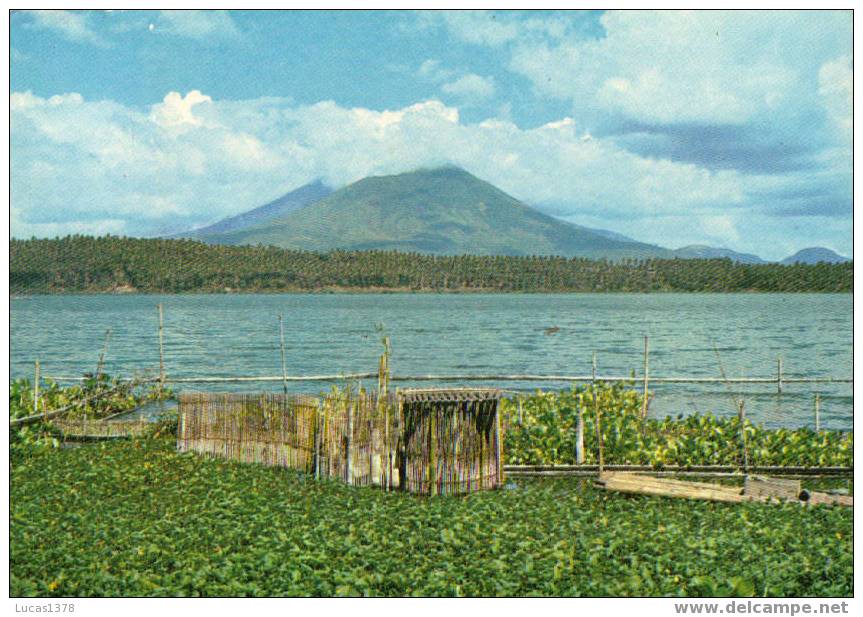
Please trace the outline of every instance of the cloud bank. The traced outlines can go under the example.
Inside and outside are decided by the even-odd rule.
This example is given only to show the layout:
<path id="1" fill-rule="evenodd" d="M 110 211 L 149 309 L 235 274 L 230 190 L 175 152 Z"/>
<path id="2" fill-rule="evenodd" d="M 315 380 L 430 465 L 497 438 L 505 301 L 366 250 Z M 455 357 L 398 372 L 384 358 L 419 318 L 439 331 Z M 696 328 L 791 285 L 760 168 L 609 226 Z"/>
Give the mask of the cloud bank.
<path id="1" fill-rule="evenodd" d="M 317 177 L 337 187 L 369 175 L 395 173 L 446 163 L 456 164 L 544 211 L 581 224 L 610 229 L 670 247 L 691 243 L 709 243 L 779 259 L 807 245 L 819 244 L 851 254 L 852 173 L 852 83 L 851 20 L 847 12 L 788 13 L 678 12 L 608 12 L 601 17 L 602 36 L 585 36 L 566 16 L 484 12 L 420 13 L 410 36 L 444 36 L 496 59 L 525 92 L 507 101 L 513 85 L 489 68 L 447 67 L 435 58 L 416 64 L 415 79 L 431 85 L 434 95 L 390 109 L 369 109 L 328 100 L 302 104 L 278 97 L 226 101 L 194 89 L 159 94 L 164 99 L 149 106 L 124 105 L 110 100 L 87 100 L 76 92 L 42 98 L 26 91 L 11 93 L 12 234 L 18 237 L 74 232 L 156 235 L 203 224 L 253 208 Z M 160 15 L 154 27 L 186 38 L 233 40 L 239 31 L 228 13 L 181 13 Z M 555 120 L 534 126 L 514 124 L 505 111 L 529 93 L 536 99 L 561 102 L 570 109 Z M 94 42 L 84 14 L 38 14 L 34 27 L 49 28 L 72 40 Z M 459 108 L 472 118 L 485 108 L 486 120 L 465 122 Z"/>

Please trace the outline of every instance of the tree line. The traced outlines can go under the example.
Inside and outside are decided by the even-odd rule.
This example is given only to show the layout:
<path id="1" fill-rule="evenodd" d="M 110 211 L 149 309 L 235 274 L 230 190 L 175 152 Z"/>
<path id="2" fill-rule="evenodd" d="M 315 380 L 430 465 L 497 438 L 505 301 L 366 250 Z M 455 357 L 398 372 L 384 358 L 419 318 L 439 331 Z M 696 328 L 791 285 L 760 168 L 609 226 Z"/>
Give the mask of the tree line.
<path id="1" fill-rule="evenodd" d="M 742 264 L 727 259 L 628 259 L 612 261 L 546 256 L 489 256 L 467 255 L 448 256 L 390 251 L 345 251 L 317 252 L 288 250 L 270 246 L 225 246 L 180 239 L 144 239 L 109 236 L 96 237 L 73 235 L 58 239 L 10 240 L 10 290 L 13 294 L 128 291 L 172 293 L 240 291 L 254 292 L 350 290 L 560 292 L 853 292 L 853 263 L 804 265 Z"/>

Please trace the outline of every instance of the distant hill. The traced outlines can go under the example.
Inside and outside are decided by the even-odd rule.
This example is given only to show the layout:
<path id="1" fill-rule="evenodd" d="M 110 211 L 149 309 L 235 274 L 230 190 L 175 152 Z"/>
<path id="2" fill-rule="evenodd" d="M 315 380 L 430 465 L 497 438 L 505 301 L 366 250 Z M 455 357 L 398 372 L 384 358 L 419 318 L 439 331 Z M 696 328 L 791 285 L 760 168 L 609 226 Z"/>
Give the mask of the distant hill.
<path id="1" fill-rule="evenodd" d="M 223 219 L 209 226 L 170 236 L 176 238 L 190 238 L 208 240 L 213 236 L 236 231 L 265 224 L 271 221 L 285 216 L 320 200 L 332 193 L 331 189 L 318 180 L 300 187 L 267 204 L 238 215 Z"/>
<path id="2" fill-rule="evenodd" d="M 575 226 L 606 238 L 626 242 L 638 242 L 637 240 L 620 233 L 609 230 L 589 227 L 573 224 Z"/>
<path id="3" fill-rule="evenodd" d="M 207 242 L 237 245 L 261 244 L 293 249 L 325 251 L 337 248 L 351 250 L 392 250 L 438 254 L 516 255 L 555 255 L 601 259 L 672 257 L 672 251 L 654 245 L 611 238 L 541 213 L 458 167 L 441 167 L 388 176 L 368 177 L 332 193 L 316 202 L 265 223 L 208 235 L 204 238 Z"/>
<path id="4" fill-rule="evenodd" d="M 767 263 L 757 255 L 737 252 L 729 249 L 713 247 L 702 245 L 689 245 L 684 247 L 674 250 L 674 255 L 679 258 L 686 259 L 702 259 L 729 258 L 733 261 L 741 263 L 754 264 Z"/>
<path id="5" fill-rule="evenodd" d="M 840 255 L 830 249 L 822 247 L 809 247 L 801 250 L 781 261 L 781 263 L 788 265 L 797 263 L 814 264 L 822 262 L 829 263 L 841 263 L 851 261 L 851 259 Z"/>

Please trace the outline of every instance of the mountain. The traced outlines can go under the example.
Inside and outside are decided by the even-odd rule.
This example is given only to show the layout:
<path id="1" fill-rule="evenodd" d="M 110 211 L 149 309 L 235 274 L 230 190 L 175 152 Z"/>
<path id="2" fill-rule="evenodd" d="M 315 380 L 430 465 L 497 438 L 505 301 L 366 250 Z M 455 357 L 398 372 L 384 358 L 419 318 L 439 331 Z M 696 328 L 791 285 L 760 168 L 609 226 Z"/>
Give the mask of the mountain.
<path id="1" fill-rule="evenodd" d="M 332 193 L 331 189 L 318 180 L 300 187 L 267 204 L 241 214 L 223 219 L 209 226 L 170 236 L 177 238 L 190 238 L 208 241 L 214 236 L 264 224 L 294 212 L 320 200 Z"/>
<path id="2" fill-rule="evenodd" d="M 684 247 L 674 250 L 674 256 L 683 259 L 702 259 L 729 258 L 733 261 L 750 264 L 761 264 L 766 262 L 755 254 L 739 253 L 729 249 L 712 247 L 705 245 L 689 245 Z"/>
<path id="3" fill-rule="evenodd" d="M 781 261 L 782 264 L 788 265 L 797 263 L 810 264 L 815 264 L 820 262 L 833 263 L 839 263 L 851 261 L 851 259 L 840 255 L 830 249 L 822 247 L 809 247 L 801 250 Z"/>
<path id="4" fill-rule="evenodd" d="M 541 213 L 462 169 L 449 166 L 394 175 L 365 178 L 332 193 L 317 202 L 268 222 L 241 229 L 208 235 L 206 241 L 224 244 L 262 244 L 294 249 L 325 251 L 337 248 L 351 250 L 394 250 L 435 254 L 546 255 L 615 259 L 634 257 L 670 257 L 671 251 L 653 245 L 610 238 Z"/>
<path id="5" fill-rule="evenodd" d="M 637 242 L 637 241 L 623 234 L 609 230 L 587 227 L 575 224 L 573 224 L 574 226 L 609 239 L 627 242 Z"/>

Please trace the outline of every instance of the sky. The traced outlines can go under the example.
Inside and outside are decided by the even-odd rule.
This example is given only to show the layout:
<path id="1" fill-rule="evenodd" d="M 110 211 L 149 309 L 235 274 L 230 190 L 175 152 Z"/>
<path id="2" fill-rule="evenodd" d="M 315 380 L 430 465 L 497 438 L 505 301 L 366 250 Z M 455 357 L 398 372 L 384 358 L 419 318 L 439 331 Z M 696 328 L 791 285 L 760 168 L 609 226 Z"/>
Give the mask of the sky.
<path id="1" fill-rule="evenodd" d="M 562 11 L 54 11 L 16 11 L 10 19 L 11 236 L 51 237 L 73 233 L 154 236 L 199 226 L 257 207 L 317 178 L 336 188 L 365 177 L 455 163 L 543 212 L 578 224 L 608 229 L 670 248 L 706 243 L 777 260 L 807 246 L 823 246 L 852 255 L 852 15 L 850 11 L 640 12 Z"/>

